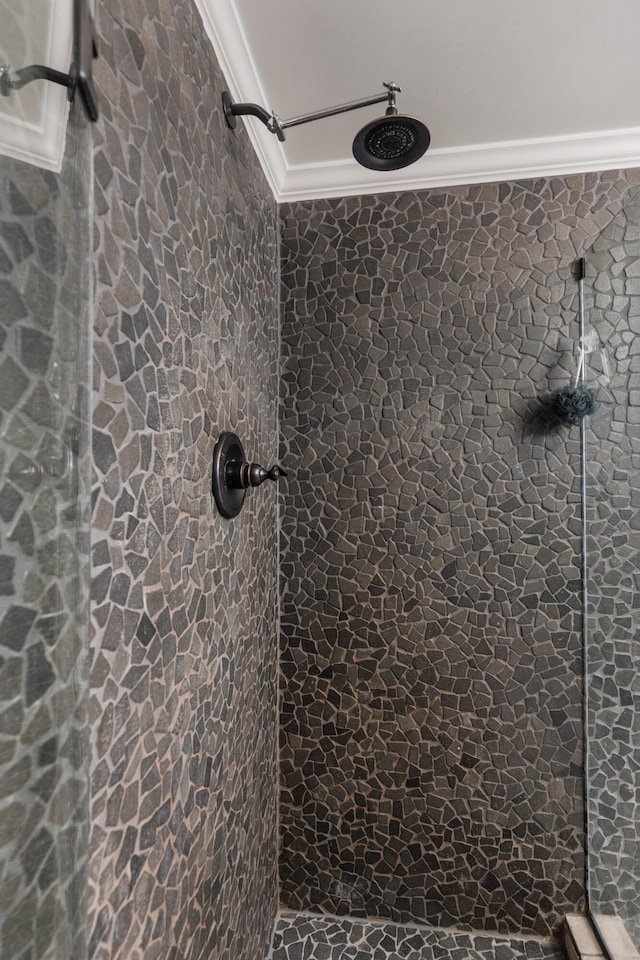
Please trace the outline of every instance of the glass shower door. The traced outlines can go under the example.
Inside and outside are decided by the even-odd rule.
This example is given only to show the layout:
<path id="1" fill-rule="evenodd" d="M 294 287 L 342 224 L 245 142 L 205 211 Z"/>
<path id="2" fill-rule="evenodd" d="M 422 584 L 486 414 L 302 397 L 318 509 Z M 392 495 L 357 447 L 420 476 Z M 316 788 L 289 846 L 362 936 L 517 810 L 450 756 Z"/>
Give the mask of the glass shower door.
<path id="1" fill-rule="evenodd" d="M 598 393 L 598 409 L 586 422 L 587 515 L 588 523 L 587 552 L 587 755 L 588 881 L 592 914 L 619 917 L 636 946 L 640 948 L 640 195 L 638 191 L 602 233 L 586 257 L 588 379 Z"/>
<path id="2" fill-rule="evenodd" d="M 88 815 L 86 692 L 86 655 L 88 640 L 89 383 L 91 279 L 90 264 L 91 130 L 78 101 L 69 108 L 64 88 L 39 80 L 0 98 L 0 956 L 5 960 L 21 958 L 84 958 L 84 900 Z M 35 62 L 69 71 L 72 0 L 0 0 L 0 66 L 16 70 Z"/>

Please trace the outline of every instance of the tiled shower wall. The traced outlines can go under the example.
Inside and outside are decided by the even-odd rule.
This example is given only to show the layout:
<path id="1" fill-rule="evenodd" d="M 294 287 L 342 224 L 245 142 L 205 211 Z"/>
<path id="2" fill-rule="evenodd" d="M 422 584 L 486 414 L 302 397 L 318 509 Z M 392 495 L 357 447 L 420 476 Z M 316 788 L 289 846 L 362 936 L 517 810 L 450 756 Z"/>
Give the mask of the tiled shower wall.
<path id="1" fill-rule="evenodd" d="M 640 842 L 637 830 L 640 819 L 640 516 L 640 222 L 640 199 L 637 193 L 597 239 L 586 259 L 589 377 L 598 394 L 599 407 L 589 421 L 587 437 L 588 506 L 589 710 L 589 809 L 591 904 L 595 913 L 616 914 L 623 919 L 634 942 L 640 943 Z"/>
<path id="2" fill-rule="evenodd" d="M 579 432 L 555 425 L 546 414 L 544 399 L 575 372 L 576 298 L 570 267 L 620 208 L 638 174 L 615 172 L 408 194 L 303 202 L 283 207 L 283 361 L 282 457 L 291 470 L 283 514 L 283 614 L 282 878 L 284 903 L 291 908 L 547 935 L 564 913 L 584 909 L 584 840 L 579 557 Z"/>
<path id="3" fill-rule="evenodd" d="M 84 958 L 86 951 L 84 932 L 88 814 L 86 703 L 87 679 L 89 463 L 90 297 L 90 236 L 91 138 L 77 103 L 69 119 L 64 163 L 59 175 L 4 156 L 0 157 L 0 569 L 0 957 L 9 960 L 35 955 L 44 960 Z"/>
<path id="4" fill-rule="evenodd" d="M 271 483 L 250 495 L 241 516 L 229 522 L 217 515 L 211 495 L 211 456 L 220 431 L 236 430 L 250 459 L 273 463 L 277 454 L 278 292 L 277 209 L 241 125 L 232 134 L 219 110 L 223 81 L 193 4 L 156 0 L 107 0 L 97 6 L 102 58 L 97 67 L 102 114 L 96 160 L 96 310 L 94 356 L 93 668 L 90 710 L 93 731 L 90 956 L 112 960 L 258 958 L 266 954 L 277 905 L 276 832 L 277 494 Z"/>

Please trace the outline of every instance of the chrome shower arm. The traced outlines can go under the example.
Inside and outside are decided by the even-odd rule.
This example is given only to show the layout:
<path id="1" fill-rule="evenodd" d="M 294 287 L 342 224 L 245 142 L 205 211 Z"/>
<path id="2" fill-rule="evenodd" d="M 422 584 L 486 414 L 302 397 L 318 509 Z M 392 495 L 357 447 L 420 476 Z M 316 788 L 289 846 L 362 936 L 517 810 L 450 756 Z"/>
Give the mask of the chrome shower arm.
<path id="1" fill-rule="evenodd" d="M 239 103 L 234 102 L 229 93 L 225 91 L 222 96 L 223 109 L 228 126 L 234 130 L 237 116 L 252 116 L 260 120 L 282 143 L 286 139 L 284 131 L 288 128 L 386 101 L 388 101 L 387 114 L 397 114 L 396 103 L 396 95 L 402 89 L 393 82 L 386 83 L 382 85 L 387 88 L 387 92 L 370 97 L 350 102 L 292 118 L 288 120 L 283 120 L 274 112 L 270 113 L 265 109 L 257 104 L 249 102 Z"/>
<path id="2" fill-rule="evenodd" d="M 338 114 L 361 108 L 367 106 L 383 102 L 390 99 L 391 95 L 389 92 L 372 97 L 350 102 L 340 105 L 293 118 L 288 120 L 280 121 L 281 128 L 284 129 Z"/>

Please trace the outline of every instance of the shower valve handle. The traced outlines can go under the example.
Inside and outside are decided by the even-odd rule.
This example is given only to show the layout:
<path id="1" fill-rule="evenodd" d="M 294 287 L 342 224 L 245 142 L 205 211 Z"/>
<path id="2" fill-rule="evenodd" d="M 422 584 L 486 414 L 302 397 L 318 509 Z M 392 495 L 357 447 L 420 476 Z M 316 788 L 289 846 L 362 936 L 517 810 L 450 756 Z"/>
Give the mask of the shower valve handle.
<path id="1" fill-rule="evenodd" d="M 274 465 L 268 470 L 256 463 L 231 461 L 226 464 L 226 481 L 228 486 L 233 489 L 245 489 L 258 486 L 267 480 L 277 481 L 281 477 L 287 477 L 286 473 L 279 465 Z"/>
<path id="2" fill-rule="evenodd" d="M 279 465 L 274 465 L 268 470 L 258 464 L 246 460 L 242 444 L 236 434 L 229 432 L 222 432 L 214 448 L 212 479 L 212 490 L 216 504 L 221 515 L 226 519 L 231 519 L 240 513 L 248 488 L 259 486 L 267 480 L 277 481 L 281 477 L 288 475 Z"/>

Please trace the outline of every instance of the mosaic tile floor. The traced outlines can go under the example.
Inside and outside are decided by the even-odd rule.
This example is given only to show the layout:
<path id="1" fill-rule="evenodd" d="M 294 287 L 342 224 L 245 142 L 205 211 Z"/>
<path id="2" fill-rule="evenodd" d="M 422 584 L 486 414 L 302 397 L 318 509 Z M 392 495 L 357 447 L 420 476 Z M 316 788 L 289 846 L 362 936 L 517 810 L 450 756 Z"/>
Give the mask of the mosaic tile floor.
<path id="1" fill-rule="evenodd" d="M 283 911 L 276 922 L 270 960 L 370 960 L 448 960 L 564 960 L 564 953 L 557 943 L 539 938 L 524 939 L 484 934 L 478 935 L 457 930 L 356 920 Z"/>

